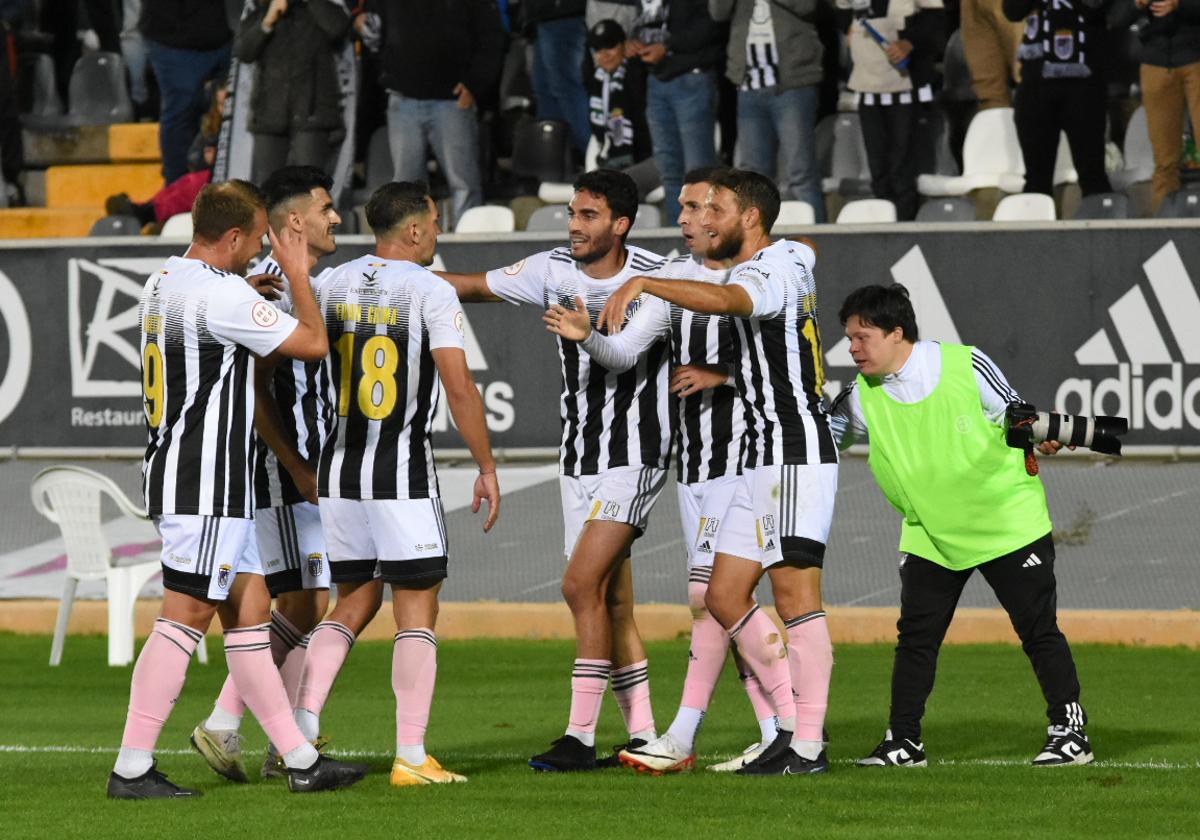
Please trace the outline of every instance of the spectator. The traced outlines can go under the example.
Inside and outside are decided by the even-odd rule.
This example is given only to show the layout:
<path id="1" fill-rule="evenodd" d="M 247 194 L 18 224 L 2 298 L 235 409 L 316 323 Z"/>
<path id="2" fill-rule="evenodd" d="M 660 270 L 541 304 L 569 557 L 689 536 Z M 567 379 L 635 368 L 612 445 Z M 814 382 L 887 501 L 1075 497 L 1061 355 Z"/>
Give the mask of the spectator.
<path id="1" fill-rule="evenodd" d="M 80 37 L 81 33 L 90 29 L 94 32 L 99 49 L 106 52 L 120 53 L 120 43 L 118 19 L 117 0 L 45 0 L 42 4 L 42 28 L 52 34 L 57 86 L 62 100 L 68 103 L 70 78 L 75 65 L 83 50 Z M 86 13 L 86 26 L 80 15 L 81 10 Z"/>
<path id="2" fill-rule="evenodd" d="M 600 143 L 601 152 L 596 164 L 602 168 L 625 169 L 652 156 L 652 147 L 645 114 L 645 95 L 646 78 L 645 65 L 639 60 L 626 58 L 626 33 L 616 21 L 606 20 L 598 23 L 589 31 L 587 44 L 593 55 L 595 70 L 588 80 L 587 89 L 590 112 L 591 135 Z"/>
<path id="3" fill-rule="evenodd" d="M 895 204 L 898 220 L 914 220 L 918 208 L 916 139 L 921 110 L 933 102 L 932 82 L 944 24 L 942 0 L 839 0 L 843 15 L 853 14 L 847 38 L 853 63 L 849 86 L 858 95 L 860 123 L 871 176 L 872 194 Z"/>
<path id="4" fill-rule="evenodd" d="M 1141 55 L 1140 84 L 1155 165 L 1152 181 L 1152 210 L 1156 213 L 1166 197 L 1180 188 L 1180 165 L 1183 152 L 1183 117 L 1186 109 L 1194 135 L 1200 130 L 1200 6 L 1179 0 L 1121 0 L 1116 25 L 1127 25 L 1136 17 L 1141 17 L 1139 33 L 1142 44 Z"/>
<path id="5" fill-rule="evenodd" d="M 824 222 L 824 203 L 815 145 L 815 132 L 821 79 L 823 50 L 813 21 L 818 0 L 709 0 L 709 11 L 716 21 L 732 20 L 726 63 L 726 76 L 737 88 L 737 142 L 733 164 L 738 168 L 756 171 L 780 182 L 780 192 L 786 197 L 805 201 L 813 207 L 817 222 Z M 782 174 L 776 171 L 782 150 Z"/>
<path id="6" fill-rule="evenodd" d="M 655 158 L 668 199 L 664 204 L 666 226 L 676 226 L 679 204 L 671 199 L 679 194 L 685 172 L 717 163 L 714 137 L 717 103 L 717 70 L 723 64 L 727 30 L 713 20 L 708 9 L 708 0 L 641 0 L 640 13 L 632 29 L 631 52 L 652 68 L 647 90 L 647 119 L 650 128 Z"/>
<path id="7" fill-rule="evenodd" d="M 427 148 L 431 147 L 452 192 L 455 219 L 465 210 L 482 203 L 479 132 L 476 101 L 491 94 L 499 78 L 507 41 L 495 0 L 443 0 L 433 3 L 416 0 L 368 0 L 365 13 L 354 21 L 368 48 L 379 53 L 382 86 L 389 92 L 388 133 L 396 181 L 425 181 Z"/>
<path id="8" fill-rule="evenodd" d="M 1021 26 L 1005 17 L 1002 6 L 1003 0 L 962 0 L 960 26 L 964 50 L 980 110 L 999 107 L 1011 107 L 1010 80 L 1018 75 L 1017 53 L 1021 38 Z"/>
<path id="9" fill-rule="evenodd" d="M 211 3 L 204 0 L 153 0 L 143 5 L 140 29 L 146 40 L 150 61 L 159 85 L 161 102 L 159 137 L 163 163 L 163 178 L 168 184 L 187 173 L 187 154 L 201 116 L 208 104 L 204 94 L 206 81 L 226 75 L 230 58 L 232 34 L 223 15 L 215 13 Z"/>
<path id="10" fill-rule="evenodd" d="M 534 64 L 532 78 L 538 119 L 564 121 L 570 128 L 573 140 L 581 156 L 585 153 L 590 135 L 588 120 L 588 103 L 582 77 L 587 29 L 584 20 L 585 0 L 522 0 L 522 13 L 526 27 L 533 27 L 535 40 Z"/>
<path id="11" fill-rule="evenodd" d="M 1112 191 L 1105 169 L 1105 136 L 1107 93 L 1103 70 L 1106 22 L 1104 9 L 1110 0 L 1079 0 L 1072 6 L 1057 0 L 1003 0 L 1005 14 L 1012 21 L 1024 21 L 1024 32 L 1020 50 L 1021 76 L 1015 99 L 1016 128 L 1025 164 L 1025 192 L 1052 195 L 1054 170 L 1061 131 L 1065 131 L 1083 196 Z"/>
<path id="12" fill-rule="evenodd" d="M 604 20 L 612 20 L 618 23 L 626 33 L 630 30 L 640 12 L 640 0 L 586 0 L 585 21 L 589 31 L 598 23 Z"/>
<path id="13" fill-rule="evenodd" d="M 332 133 L 344 129 L 341 101 L 334 51 L 343 43 L 352 23 L 342 0 L 257 0 L 257 5 L 242 19 L 233 50 L 239 61 L 256 64 L 248 127 L 254 138 L 252 180 L 260 184 L 271 173 L 285 165 L 327 167 Z"/>
<path id="14" fill-rule="evenodd" d="M 25 204 L 25 197 L 19 179 L 23 166 L 23 145 L 16 87 L 14 77 L 15 56 L 10 35 L 19 25 L 25 13 L 25 0 L 0 0 L 0 189 L 5 193 L 0 198 L 0 206 L 16 206 Z"/>
<path id="15" fill-rule="evenodd" d="M 120 32 L 120 51 L 129 75 L 130 96 L 135 109 L 135 119 L 141 120 L 151 118 L 153 109 L 151 104 L 147 70 L 148 62 L 145 42 L 138 27 L 141 14 L 142 0 L 122 0 L 122 24 Z"/>

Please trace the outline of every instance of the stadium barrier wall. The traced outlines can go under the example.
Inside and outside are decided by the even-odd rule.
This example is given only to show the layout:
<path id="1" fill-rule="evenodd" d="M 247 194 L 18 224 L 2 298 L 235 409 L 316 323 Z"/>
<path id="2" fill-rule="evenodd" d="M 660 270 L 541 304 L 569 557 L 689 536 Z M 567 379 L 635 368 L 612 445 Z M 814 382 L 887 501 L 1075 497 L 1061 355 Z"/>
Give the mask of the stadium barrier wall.
<path id="1" fill-rule="evenodd" d="M 845 293 L 864 283 L 902 282 L 911 291 L 923 337 L 976 344 L 990 354 L 1025 400 L 1072 413 L 1115 414 L 1131 418 L 1127 444 L 1170 455 L 1195 447 L 1200 436 L 1200 299 L 1194 275 L 1200 276 L 1200 241 L 1193 222 L 1154 222 L 825 227 L 809 230 L 819 249 L 817 272 L 827 391 L 833 393 L 854 376 L 836 313 Z M 144 445 L 137 300 L 145 279 L 168 256 L 184 251 L 186 242 L 140 238 L 0 242 L 0 452 L 136 449 Z M 559 442 L 557 358 L 535 308 L 468 304 L 468 360 L 481 389 L 494 444 L 503 449 L 552 448 Z M 436 266 L 467 273 L 514 264 L 529 254 L 561 245 L 561 233 L 504 235 L 446 235 L 440 243 Z M 675 231 L 657 230 L 637 236 L 636 243 L 663 254 L 676 253 L 681 243 Z M 435 424 L 439 446 L 462 447 L 442 403 Z M 370 252 L 370 237 L 341 237 L 338 262 Z"/>

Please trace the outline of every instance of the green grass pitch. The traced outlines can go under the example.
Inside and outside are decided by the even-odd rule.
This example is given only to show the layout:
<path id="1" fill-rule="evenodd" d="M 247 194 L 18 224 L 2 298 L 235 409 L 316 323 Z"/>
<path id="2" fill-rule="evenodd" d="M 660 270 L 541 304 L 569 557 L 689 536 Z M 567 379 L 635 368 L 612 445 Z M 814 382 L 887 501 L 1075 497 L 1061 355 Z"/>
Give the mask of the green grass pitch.
<path id="1" fill-rule="evenodd" d="M 389 643 L 357 644 L 322 719 L 335 750 L 366 757 L 372 775 L 349 791 L 311 796 L 291 795 L 280 782 L 233 785 L 217 777 L 186 747 L 189 730 L 207 713 L 225 675 L 218 636 L 209 639 L 213 665 L 192 664 L 186 687 L 160 741 L 160 767 L 176 782 L 204 790 L 202 799 L 179 802 L 108 802 L 103 789 L 121 736 L 131 668 L 107 668 L 103 638 L 70 638 L 61 668 L 46 667 L 49 638 L 0 635 L 0 802 L 5 836 L 17 838 L 296 838 L 621 837 L 1196 837 L 1200 830 L 1200 744 L 1196 738 L 1197 652 L 1187 650 L 1078 646 L 1076 652 L 1098 763 L 1087 767 L 1038 770 L 1027 765 L 1044 738 L 1043 704 L 1028 663 L 1016 646 L 946 647 L 924 729 L 930 767 L 910 770 L 865 770 L 850 764 L 873 747 L 885 728 L 891 652 L 887 646 L 839 646 L 829 713 L 831 773 L 821 777 L 743 778 L 705 772 L 652 779 L 622 769 L 575 775 L 534 774 L 524 764 L 565 726 L 572 647 L 566 643 L 502 641 L 444 642 L 440 647 L 438 684 L 427 746 L 447 766 L 471 777 L 465 786 L 393 790 L 387 780 L 394 729 Z M 757 726 L 740 686 L 727 668 L 700 736 L 700 766 L 723 759 L 756 740 Z M 678 701 L 687 655 L 686 641 L 650 644 L 651 679 L 658 725 L 665 729 Z M 616 705 L 606 700 L 599 744 L 624 740 Z M 255 723 L 244 726 L 249 768 L 256 774 L 266 740 Z"/>

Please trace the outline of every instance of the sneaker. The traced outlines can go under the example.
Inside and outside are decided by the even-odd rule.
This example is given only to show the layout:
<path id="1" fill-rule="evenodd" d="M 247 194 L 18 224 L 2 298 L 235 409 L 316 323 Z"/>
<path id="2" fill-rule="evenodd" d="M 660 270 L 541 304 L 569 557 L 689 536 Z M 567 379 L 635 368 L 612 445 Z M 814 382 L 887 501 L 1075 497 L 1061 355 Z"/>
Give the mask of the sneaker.
<path id="1" fill-rule="evenodd" d="M 757 742 L 747 747 L 741 754 L 729 760 L 714 765 L 710 765 L 707 769 L 714 772 L 733 772 L 758 758 L 768 745 Z"/>
<path id="2" fill-rule="evenodd" d="M 595 770 L 598 766 L 595 755 L 595 748 L 584 744 L 573 736 L 565 735 L 552 742 L 551 749 L 541 754 L 533 756 L 527 764 L 536 771 L 549 772 L 561 772 Z"/>
<path id="3" fill-rule="evenodd" d="M 614 745 L 612 754 L 602 759 L 598 759 L 596 763 L 597 767 L 603 769 L 617 768 L 622 766 L 622 762 L 619 755 L 623 751 L 638 749 L 646 746 L 648 742 L 644 739 L 639 738 L 635 738 L 623 744 Z"/>
<path id="4" fill-rule="evenodd" d="M 129 800 L 196 797 L 202 796 L 201 791 L 179 787 L 170 781 L 156 769 L 158 762 L 154 762 L 149 770 L 140 776 L 130 779 L 120 776 L 114 772 L 110 774 L 107 786 L 107 798 Z"/>
<path id="5" fill-rule="evenodd" d="M 1034 766 L 1061 766 L 1089 764 L 1095 759 L 1088 738 L 1083 729 L 1065 726 L 1051 725 L 1047 729 L 1048 735 L 1047 740 L 1042 750 L 1032 762 Z"/>
<path id="6" fill-rule="evenodd" d="M 737 768 L 734 772 L 740 773 L 745 769 L 759 763 L 772 761 L 790 749 L 793 732 L 780 729 L 777 733 L 775 739 L 763 749 L 753 760 L 745 762 L 741 768 Z"/>
<path id="7" fill-rule="evenodd" d="M 247 783 L 248 779 L 241 757 L 241 736 L 237 730 L 209 730 L 202 721 L 193 731 L 190 740 L 191 745 L 205 760 L 215 773 L 231 781 L 238 783 Z"/>
<path id="8" fill-rule="evenodd" d="M 289 790 L 295 793 L 310 793 L 328 790 L 334 790 L 351 786 L 363 778 L 367 773 L 369 768 L 367 764 L 342 762 L 320 754 L 317 761 L 307 769 L 287 768 L 286 772 Z"/>
<path id="9" fill-rule="evenodd" d="M 806 759 L 794 751 L 789 744 L 785 749 L 766 760 L 760 758 L 735 771 L 737 775 L 808 775 L 826 773 L 829 767 L 826 751 L 822 750 L 816 759 Z"/>
<path id="10" fill-rule="evenodd" d="M 287 778 L 287 766 L 272 744 L 268 742 L 267 752 L 260 773 L 263 779 Z M 330 739 L 324 735 L 320 735 L 311 742 L 320 755 L 324 755 L 330 743 Z"/>
<path id="11" fill-rule="evenodd" d="M 890 729 L 885 732 L 884 738 L 870 755 L 856 762 L 858 766 L 866 767 L 873 766 L 917 767 L 927 767 L 926 755 L 922 743 L 910 739 L 894 738 Z"/>
<path id="12" fill-rule="evenodd" d="M 656 775 L 679 772 L 693 769 L 696 757 L 694 752 L 685 749 L 668 733 L 641 747 L 623 749 L 618 754 L 620 763 L 641 772 Z"/>
<path id="13" fill-rule="evenodd" d="M 394 761 L 391 772 L 390 781 L 391 786 L 405 786 L 467 782 L 467 777 L 444 769 L 433 756 L 427 755 L 425 760 L 420 766 L 415 766 L 398 757 Z"/>

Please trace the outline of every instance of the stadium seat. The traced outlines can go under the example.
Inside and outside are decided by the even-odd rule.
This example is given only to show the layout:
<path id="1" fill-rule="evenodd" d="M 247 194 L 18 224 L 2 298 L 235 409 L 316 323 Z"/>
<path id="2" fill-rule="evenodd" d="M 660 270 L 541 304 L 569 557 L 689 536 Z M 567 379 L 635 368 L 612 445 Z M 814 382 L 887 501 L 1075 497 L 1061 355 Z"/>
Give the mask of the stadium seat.
<path id="1" fill-rule="evenodd" d="M 62 119 L 63 106 L 57 89 L 53 58 L 47 53 L 35 53 L 29 59 L 27 74 L 27 93 L 27 111 L 21 115 L 22 124 L 30 128 L 52 127 L 61 123 Z"/>
<path id="2" fill-rule="evenodd" d="M 136 217 L 125 215 L 115 215 L 104 217 L 96 221 L 89 232 L 88 237 L 119 236 L 135 236 L 141 233 L 142 224 Z"/>
<path id="3" fill-rule="evenodd" d="M 102 498 L 107 495 L 126 516 L 148 521 L 148 515 L 132 502 L 111 479 L 94 471 L 78 467 L 62 465 L 41 470 L 34 478 L 31 488 L 33 506 L 39 513 L 58 525 L 64 541 L 67 558 L 66 580 L 59 608 L 49 663 L 53 667 L 60 664 L 69 619 L 79 581 L 106 580 L 108 602 L 108 664 L 112 666 L 128 665 L 134 660 L 134 609 L 139 591 L 162 568 L 158 552 L 130 557 L 114 557 L 104 535 L 101 518 Z M 196 652 L 200 662 L 208 662 L 205 644 L 202 638 Z"/>
<path id="4" fill-rule="evenodd" d="M 780 203 L 779 213 L 775 223 L 776 227 L 781 226 L 802 226 L 815 224 L 815 210 L 809 203 L 799 200 L 785 200 Z"/>
<path id="5" fill-rule="evenodd" d="M 1168 196 L 1162 203 L 1156 216 L 1158 218 L 1171 219 L 1194 218 L 1200 217 L 1200 192 L 1187 190 L 1180 190 Z"/>
<path id="6" fill-rule="evenodd" d="M 367 155 L 365 163 L 365 184 L 364 189 L 365 195 L 361 203 L 365 203 L 367 198 L 382 185 L 394 179 L 394 166 L 391 155 L 386 126 L 381 126 L 373 132 L 368 143 Z"/>
<path id="7" fill-rule="evenodd" d="M 537 209 L 530 215 L 525 230 L 530 231 L 551 231 L 563 233 L 567 230 L 568 209 L 565 204 L 552 204 Z"/>
<path id="8" fill-rule="evenodd" d="M 1024 176 L 1024 165 L 1011 108 L 994 108 L 978 112 L 972 119 L 967 131 L 963 152 L 963 174 L 958 176 L 926 174 L 918 176 L 918 190 L 925 196 L 947 196 L 964 195 L 975 189 L 1001 187 L 1002 176 Z"/>
<path id="9" fill-rule="evenodd" d="M 181 213 L 170 217 L 164 223 L 160 232 L 161 237 L 165 237 L 189 239 L 192 237 L 193 229 L 193 225 L 192 218 L 190 213 Z"/>
<path id="10" fill-rule="evenodd" d="M 648 204 L 639 204 L 637 215 L 634 223 L 633 228 L 643 230 L 662 227 L 662 215 L 658 207 Z"/>
<path id="11" fill-rule="evenodd" d="M 833 126 L 833 145 L 830 168 L 830 176 L 822 181 L 823 192 L 850 196 L 869 195 L 870 174 L 858 113 L 838 113 Z"/>
<path id="12" fill-rule="evenodd" d="M 948 101 L 963 102 L 975 101 L 977 97 L 974 90 L 970 69 L 965 57 L 965 51 L 962 40 L 961 30 L 955 29 L 947 41 L 944 51 L 942 97 Z"/>
<path id="13" fill-rule="evenodd" d="M 519 177 L 533 178 L 541 182 L 553 182 L 560 183 L 571 180 L 569 131 L 565 123 L 554 121 L 527 121 L 518 126 L 515 132 L 512 161 L 512 172 Z"/>
<path id="14" fill-rule="evenodd" d="M 1134 184 L 1151 180 L 1154 171 L 1153 152 L 1148 131 L 1145 109 L 1140 106 L 1134 112 L 1126 128 L 1123 151 L 1124 161 L 1124 170 L 1110 174 L 1110 181 L 1114 190 L 1123 190 Z"/>
<path id="15" fill-rule="evenodd" d="M 134 114 L 133 105 L 128 92 L 123 61 L 118 53 L 97 52 L 83 54 L 76 63 L 71 76 L 68 94 L 68 110 L 63 119 L 63 123 L 69 126 L 100 125 L 132 122 Z"/>
<path id="16" fill-rule="evenodd" d="M 585 171 L 592 171 L 598 168 L 598 159 L 603 147 L 601 143 L 594 134 L 590 137 L 587 149 L 585 153 L 585 161 L 584 165 Z"/>
<path id="17" fill-rule="evenodd" d="M 650 191 L 645 197 L 645 202 L 651 204 L 661 204 L 665 199 L 665 189 L 660 185 Z"/>
<path id="18" fill-rule="evenodd" d="M 946 197 L 931 199 L 922 204 L 916 216 L 916 222 L 969 222 L 976 221 L 976 209 L 974 204 L 970 199 L 963 197 Z"/>
<path id="19" fill-rule="evenodd" d="M 1074 217 L 1077 220 L 1129 219 L 1129 198 L 1121 193 L 1099 193 L 1083 197 Z"/>
<path id="20" fill-rule="evenodd" d="M 1052 221 L 1056 219 L 1055 207 L 1053 198 L 1047 195 L 1036 193 L 1019 193 L 1003 197 L 996 207 L 992 220 L 999 222 L 1030 221 Z"/>
<path id="21" fill-rule="evenodd" d="M 843 206 L 836 220 L 836 224 L 859 224 L 896 222 L 897 218 L 895 205 L 889 200 L 872 198 L 851 201 Z"/>
<path id="22" fill-rule="evenodd" d="M 455 225 L 454 233 L 506 233 L 515 231 L 515 218 L 512 210 L 506 206 L 488 205 L 483 205 L 470 208 L 464 212 Z"/>

